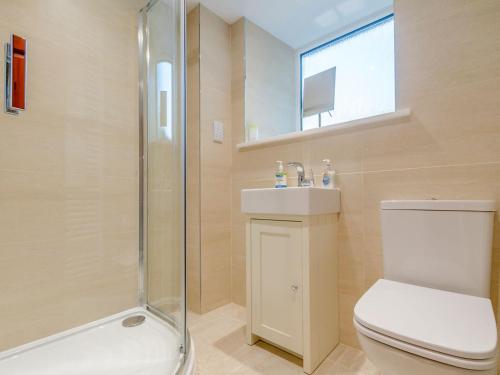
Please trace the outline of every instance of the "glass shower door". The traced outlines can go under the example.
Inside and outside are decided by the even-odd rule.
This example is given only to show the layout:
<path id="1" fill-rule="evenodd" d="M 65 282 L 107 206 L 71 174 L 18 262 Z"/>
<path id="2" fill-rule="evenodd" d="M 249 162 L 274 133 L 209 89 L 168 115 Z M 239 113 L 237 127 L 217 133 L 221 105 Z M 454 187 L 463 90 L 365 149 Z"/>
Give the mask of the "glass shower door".
<path id="1" fill-rule="evenodd" d="M 139 40 L 143 50 L 141 63 L 143 140 L 142 144 L 144 160 L 142 181 L 143 229 L 141 238 L 143 261 L 141 280 L 141 302 L 153 312 L 169 321 L 180 333 L 179 347 L 185 348 L 186 327 L 185 271 L 185 125 L 184 92 L 184 0 L 157 0 L 149 4 L 141 13 L 142 31 Z"/>

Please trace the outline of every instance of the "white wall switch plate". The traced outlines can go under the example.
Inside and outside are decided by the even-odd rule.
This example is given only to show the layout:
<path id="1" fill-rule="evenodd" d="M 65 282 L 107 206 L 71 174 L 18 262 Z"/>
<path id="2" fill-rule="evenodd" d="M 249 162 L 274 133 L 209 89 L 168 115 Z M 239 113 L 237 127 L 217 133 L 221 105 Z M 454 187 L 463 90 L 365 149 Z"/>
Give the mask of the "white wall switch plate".
<path id="1" fill-rule="evenodd" d="M 213 141 L 217 143 L 223 143 L 224 137 L 224 123 L 220 121 L 214 121 L 213 124 Z"/>

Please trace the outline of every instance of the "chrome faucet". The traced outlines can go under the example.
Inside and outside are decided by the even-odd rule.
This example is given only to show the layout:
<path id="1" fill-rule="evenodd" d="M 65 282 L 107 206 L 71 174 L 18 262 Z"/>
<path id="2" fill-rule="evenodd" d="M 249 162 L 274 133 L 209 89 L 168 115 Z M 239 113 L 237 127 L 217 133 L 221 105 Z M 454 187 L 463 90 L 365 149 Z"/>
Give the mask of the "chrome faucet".
<path id="1" fill-rule="evenodd" d="M 297 185 L 298 187 L 302 187 L 304 182 L 305 182 L 305 173 L 303 165 L 299 162 L 287 162 L 287 166 L 290 167 L 295 167 L 297 171 L 297 175 L 298 179 Z"/>

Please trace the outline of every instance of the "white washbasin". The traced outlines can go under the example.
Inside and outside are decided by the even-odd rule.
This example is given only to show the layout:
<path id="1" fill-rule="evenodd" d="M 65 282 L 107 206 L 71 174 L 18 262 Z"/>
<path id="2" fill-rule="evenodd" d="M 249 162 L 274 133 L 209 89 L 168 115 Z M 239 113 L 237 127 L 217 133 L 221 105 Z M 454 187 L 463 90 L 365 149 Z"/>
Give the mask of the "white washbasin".
<path id="1" fill-rule="evenodd" d="M 241 209 L 243 213 L 252 214 L 313 215 L 336 213 L 340 212 L 340 190 L 336 189 L 329 189 L 305 187 L 290 187 L 281 189 L 272 188 L 256 189 L 245 189 L 241 190 Z"/>

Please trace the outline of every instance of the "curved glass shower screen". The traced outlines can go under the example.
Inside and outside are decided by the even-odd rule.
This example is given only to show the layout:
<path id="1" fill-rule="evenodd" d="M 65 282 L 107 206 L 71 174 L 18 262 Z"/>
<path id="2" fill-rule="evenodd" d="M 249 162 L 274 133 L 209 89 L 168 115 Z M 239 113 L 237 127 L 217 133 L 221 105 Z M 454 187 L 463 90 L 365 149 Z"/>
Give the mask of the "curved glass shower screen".
<path id="1" fill-rule="evenodd" d="M 179 346 L 182 352 L 186 348 L 185 305 L 185 161 L 184 54 L 184 1 L 176 0 L 158 0 L 150 3 L 141 13 L 142 24 L 139 36 L 141 65 L 142 155 L 144 159 L 142 171 L 142 222 L 141 251 L 142 255 L 141 270 L 141 303 L 154 313 L 170 321 L 179 333 Z"/>

